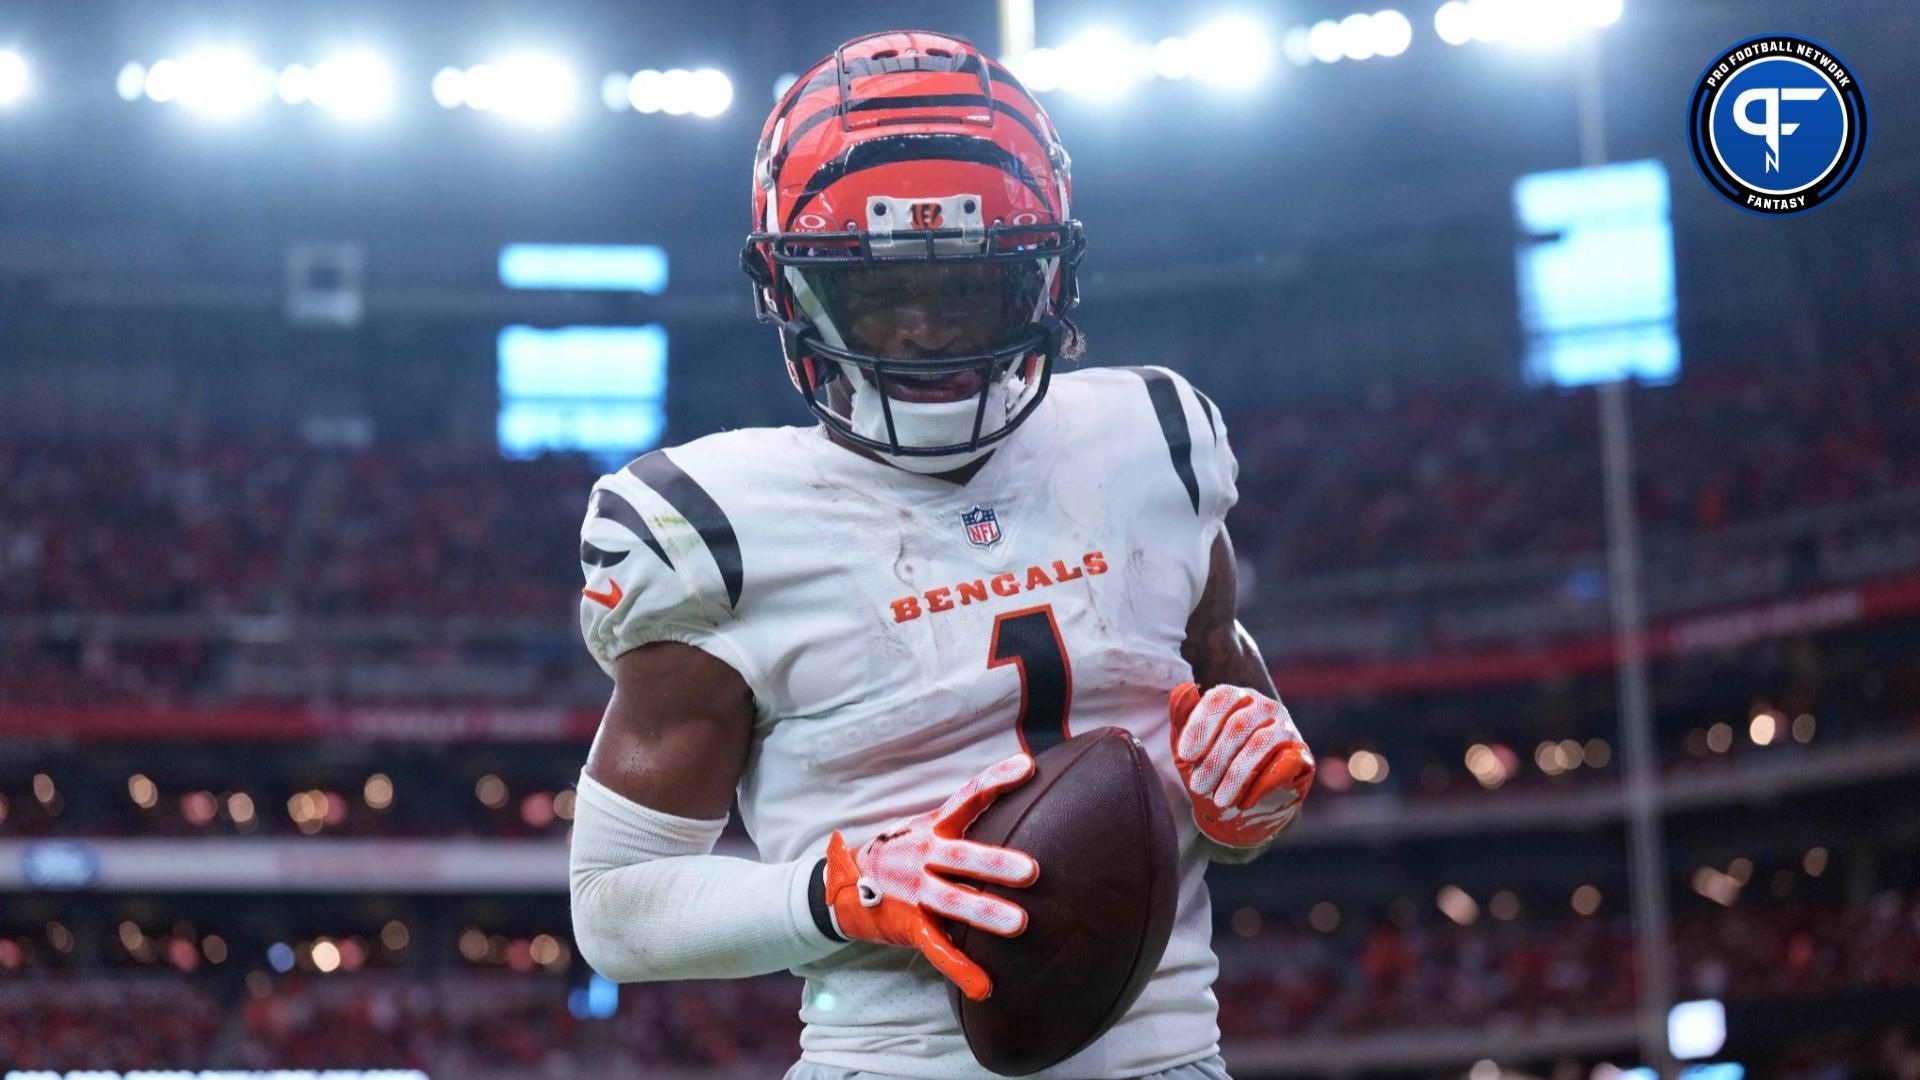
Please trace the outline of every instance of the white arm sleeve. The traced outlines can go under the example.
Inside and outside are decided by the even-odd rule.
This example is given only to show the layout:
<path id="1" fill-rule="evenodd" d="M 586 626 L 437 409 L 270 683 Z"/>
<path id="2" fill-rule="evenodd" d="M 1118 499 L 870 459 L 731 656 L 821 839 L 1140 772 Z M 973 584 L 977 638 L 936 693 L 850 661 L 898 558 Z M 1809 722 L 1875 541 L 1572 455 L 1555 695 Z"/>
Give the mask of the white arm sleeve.
<path id="1" fill-rule="evenodd" d="M 583 772 L 579 781 L 570 858 L 571 903 L 575 940 L 582 956 L 599 974 L 619 982 L 745 977 L 788 969 L 820 959 L 845 946 L 818 930 L 807 896 L 817 857 L 773 865 L 711 854 L 726 821 L 690 819 L 661 813 L 622 797 Z"/>

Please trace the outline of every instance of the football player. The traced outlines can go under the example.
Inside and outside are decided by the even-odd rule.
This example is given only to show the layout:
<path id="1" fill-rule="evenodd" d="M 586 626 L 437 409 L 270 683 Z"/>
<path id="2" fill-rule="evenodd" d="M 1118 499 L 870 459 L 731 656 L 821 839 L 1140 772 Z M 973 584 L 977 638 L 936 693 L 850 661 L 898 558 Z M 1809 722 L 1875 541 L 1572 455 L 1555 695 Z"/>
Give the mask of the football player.
<path id="1" fill-rule="evenodd" d="M 1033 771 L 1031 755 L 1077 732 L 1118 725 L 1147 746 L 1182 817 L 1178 920 L 1160 966 L 1129 1013 L 1092 1045 L 1043 1076 L 1221 1078 L 1205 864 L 1256 857 L 1298 813 L 1315 767 L 1235 609 L 1235 562 L 1223 519 L 1235 500 L 1236 464 L 1215 406 L 1177 374 L 1157 367 L 1060 370 L 1079 346 L 1071 321 L 1084 236 L 1070 212 L 1069 159 L 1049 118 L 1014 76 L 962 39 L 928 32 L 889 32 L 850 41 L 795 81 L 766 123 L 753 165 L 753 230 L 743 254 L 761 315 L 778 326 L 788 373 L 818 425 L 729 431 L 645 455 L 595 485 L 582 533 L 584 640 L 616 685 L 580 782 L 570 864 L 577 945 L 595 969 L 616 981 L 742 977 L 790 968 L 804 977 L 802 1056 L 789 1078 L 980 1076 L 947 1002 L 946 979 L 976 1000 L 992 992 L 989 977 L 946 937 L 946 921 L 1017 936 L 1026 912 L 973 886 L 1029 884 L 1047 870 L 1023 853 L 964 839 L 970 820 Z M 760 862 L 711 854 L 736 796 Z"/>

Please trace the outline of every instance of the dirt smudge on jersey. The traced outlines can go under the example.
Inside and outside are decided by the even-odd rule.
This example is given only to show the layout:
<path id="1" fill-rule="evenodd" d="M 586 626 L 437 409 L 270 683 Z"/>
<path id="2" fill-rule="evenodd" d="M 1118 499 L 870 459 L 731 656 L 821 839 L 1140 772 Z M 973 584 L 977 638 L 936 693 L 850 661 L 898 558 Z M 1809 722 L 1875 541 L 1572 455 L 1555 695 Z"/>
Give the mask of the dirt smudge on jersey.
<path id="1" fill-rule="evenodd" d="M 900 540 L 897 554 L 893 564 L 893 573 L 898 580 L 911 587 L 914 583 L 913 578 L 913 564 L 907 555 L 907 544 L 906 539 L 903 535 Z"/>

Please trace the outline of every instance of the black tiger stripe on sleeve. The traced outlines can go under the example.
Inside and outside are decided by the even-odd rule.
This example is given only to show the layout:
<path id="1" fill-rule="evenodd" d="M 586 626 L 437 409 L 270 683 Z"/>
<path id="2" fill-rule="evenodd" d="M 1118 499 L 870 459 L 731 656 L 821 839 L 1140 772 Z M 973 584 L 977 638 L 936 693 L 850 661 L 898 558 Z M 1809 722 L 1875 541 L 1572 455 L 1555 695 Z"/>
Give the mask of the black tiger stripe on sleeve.
<path id="1" fill-rule="evenodd" d="M 1200 512 L 1199 486 L 1193 463 L 1192 433 L 1177 387 L 1172 378 L 1164 372 L 1150 367 L 1124 367 L 1144 380 L 1162 433 L 1166 441 L 1173 469 L 1183 485 L 1195 514 Z"/>
<path id="2" fill-rule="evenodd" d="M 1215 406 L 1207 396 L 1196 388 L 1192 389 L 1206 417 L 1211 435 L 1217 440 L 1219 433 L 1215 417 Z"/>
<path id="3" fill-rule="evenodd" d="M 610 520 L 634 533 L 670 570 L 674 564 L 637 510 L 624 498 L 611 490 L 601 489 L 593 495 L 591 517 Z M 604 567 L 611 567 L 623 561 L 628 552 L 604 550 L 584 540 L 581 544 L 581 561 L 589 565 Z"/>
<path id="4" fill-rule="evenodd" d="M 744 584 L 740 545 L 734 528 L 724 511 L 705 489 L 663 451 L 654 450 L 626 465 L 626 471 L 645 484 L 675 509 L 697 533 L 713 558 L 726 590 L 730 607 L 737 607 Z"/>

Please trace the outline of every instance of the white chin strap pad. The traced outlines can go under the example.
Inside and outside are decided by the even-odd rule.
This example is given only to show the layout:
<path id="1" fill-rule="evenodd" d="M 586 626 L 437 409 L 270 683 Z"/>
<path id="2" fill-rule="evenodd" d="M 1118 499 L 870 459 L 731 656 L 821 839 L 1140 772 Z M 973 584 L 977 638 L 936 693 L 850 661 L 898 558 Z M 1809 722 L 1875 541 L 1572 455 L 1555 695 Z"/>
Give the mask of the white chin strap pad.
<path id="1" fill-rule="evenodd" d="M 856 434 L 883 443 L 888 441 L 886 410 L 890 410 L 898 443 L 904 447 L 927 447 L 965 443 L 972 437 L 974 421 L 980 404 L 976 395 L 952 402 L 914 402 L 890 399 L 883 408 L 881 391 L 862 373 L 848 364 L 840 367 L 853 391 L 850 425 Z M 900 455 L 877 451 L 892 464 L 918 473 L 936 473 L 958 468 L 984 455 L 991 447 L 938 456 Z M 987 403 L 982 422 L 982 435 L 996 431 L 1005 424 L 1007 389 L 1004 379 L 998 379 L 986 385 Z"/>
<path id="2" fill-rule="evenodd" d="M 976 394 L 955 402 L 914 402 L 891 398 L 886 405 L 892 415 L 896 438 L 902 447 L 929 447 L 965 443 L 971 439 L 979 401 Z M 852 413 L 848 423 L 856 434 L 885 444 L 889 439 L 880 390 L 853 365 L 841 364 L 840 369 L 852 390 Z M 986 408 L 981 420 L 981 436 L 986 437 L 1001 431 L 1029 396 L 1025 383 L 1010 372 L 986 384 Z M 876 450 L 887 462 L 908 471 L 925 474 L 947 472 L 978 460 L 994 448 L 990 445 L 966 451 L 934 456 L 896 454 Z"/>

